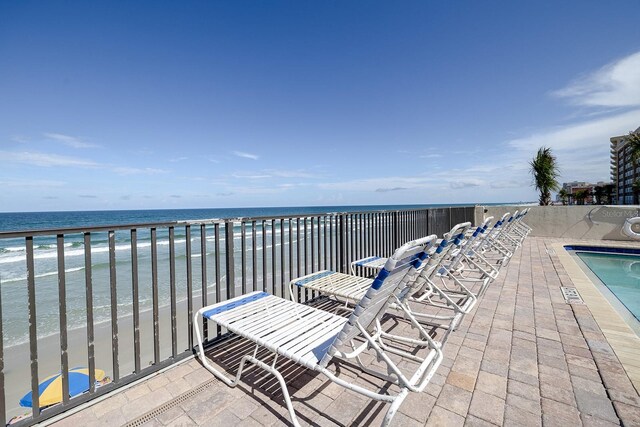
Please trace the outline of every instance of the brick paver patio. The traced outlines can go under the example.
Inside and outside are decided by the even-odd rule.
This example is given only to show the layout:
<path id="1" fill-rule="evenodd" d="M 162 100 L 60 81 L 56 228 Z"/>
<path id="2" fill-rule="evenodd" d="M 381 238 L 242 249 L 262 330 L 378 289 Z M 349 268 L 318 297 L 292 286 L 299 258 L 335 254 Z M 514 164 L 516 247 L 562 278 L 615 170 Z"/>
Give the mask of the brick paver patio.
<path id="1" fill-rule="evenodd" d="M 559 286 L 574 286 L 553 251 L 547 252 L 548 240 L 529 237 L 474 310 L 451 336 L 445 346 L 445 360 L 424 393 L 410 395 L 404 402 L 394 420 L 394 425 L 463 426 L 471 425 L 554 426 L 575 426 L 640 425 L 640 397 L 586 305 L 566 305 Z M 192 359 L 103 400 L 57 422 L 56 426 L 124 425 L 131 422 L 141 425 L 140 417 L 155 409 L 143 425 L 232 425 L 263 426 L 289 424 L 289 419 L 277 382 L 260 372 L 251 370 L 236 389 L 231 389 L 218 381 L 196 361 Z M 360 425 L 379 424 L 388 406 L 348 391 L 294 364 L 284 361 L 279 365 L 288 382 L 300 421 L 305 425 Z M 233 361 L 251 348 L 239 339 L 233 339 L 211 350 L 212 359 L 234 371 Z M 341 364 L 339 374 L 361 384 L 385 385 L 380 380 L 362 373 L 355 367 Z M 395 327 L 408 327 L 400 319 Z"/>

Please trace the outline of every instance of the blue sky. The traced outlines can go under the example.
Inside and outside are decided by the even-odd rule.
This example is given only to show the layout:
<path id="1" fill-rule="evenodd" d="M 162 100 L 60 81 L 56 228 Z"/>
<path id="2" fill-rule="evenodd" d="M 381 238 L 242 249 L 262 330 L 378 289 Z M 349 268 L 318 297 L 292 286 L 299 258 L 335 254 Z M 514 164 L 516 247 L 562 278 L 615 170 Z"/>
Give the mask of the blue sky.
<path id="1" fill-rule="evenodd" d="M 526 164 L 541 144 L 552 147 L 560 163 L 563 181 L 609 179 L 609 138 L 640 127 L 640 4 L 636 1 L 486 2 L 252 1 L 204 2 L 0 2 L 0 211 L 24 211 L 364 204 L 469 203 L 537 200 Z"/>

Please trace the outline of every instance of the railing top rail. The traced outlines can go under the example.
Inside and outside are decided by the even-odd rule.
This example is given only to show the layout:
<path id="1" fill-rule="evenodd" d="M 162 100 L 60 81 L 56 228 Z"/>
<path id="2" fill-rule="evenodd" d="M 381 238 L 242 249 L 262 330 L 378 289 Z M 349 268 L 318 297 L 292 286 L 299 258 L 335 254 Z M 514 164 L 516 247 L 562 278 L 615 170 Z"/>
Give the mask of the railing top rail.
<path id="1" fill-rule="evenodd" d="M 194 221 L 190 220 L 186 221 L 152 222 L 129 224 L 118 224 L 80 227 L 53 228 L 29 230 L 9 231 L 0 231 L 0 239 L 12 239 L 20 237 L 37 236 L 48 236 L 62 234 L 100 233 L 98 232 L 129 230 L 143 228 L 151 228 L 172 227 L 184 225 L 192 225 L 224 223 L 225 219 L 206 219 Z"/>
<path id="2" fill-rule="evenodd" d="M 426 211 L 432 209 L 437 209 L 441 207 L 424 207 L 426 208 L 375 210 L 305 213 L 286 215 L 227 218 L 222 219 L 220 218 L 189 220 L 183 220 L 159 222 L 103 225 L 97 226 L 88 226 L 47 229 L 18 230 L 14 231 L 0 231 L 0 239 L 17 238 L 66 234 L 76 234 L 98 232 L 118 231 L 135 229 L 172 227 L 191 225 L 206 225 L 221 224 L 233 222 L 245 222 L 304 218 L 335 215 L 335 216 L 344 215 L 377 214 L 384 213 L 405 212 Z M 470 205 L 468 206 L 449 206 L 440 208 L 459 208 L 474 207 Z"/>

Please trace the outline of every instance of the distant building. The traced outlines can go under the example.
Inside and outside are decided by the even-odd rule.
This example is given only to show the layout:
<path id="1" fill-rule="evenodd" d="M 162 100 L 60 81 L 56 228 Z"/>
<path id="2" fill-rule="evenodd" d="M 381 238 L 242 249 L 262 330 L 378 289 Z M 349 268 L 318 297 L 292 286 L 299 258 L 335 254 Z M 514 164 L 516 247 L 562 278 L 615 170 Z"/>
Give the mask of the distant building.
<path id="1" fill-rule="evenodd" d="M 626 145 L 628 135 L 616 136 L 610 138 L 611 154 L 611 179 L 615 186 L 615 198 L 618 204 L 634 204 L 634 196 L 632 188 L 633 183 L 636 179 L 640 179 L 640 165 L 634 169 L 630 153 L 630 148 Z M 640 127 L 633 132 L 636 133 L 640 132 Z"/>
<path id="2" fill-rule="evenodd" d="M 562 188 L 566 193 L 570 195 L 569 200 L 569 204 L 578 204 L 578 199 L 574 196 L 581 191 L 586 190 L 588 194 L 584 200 L 584 204 L 594 204 L 594 195 L 596 187 L 603 187 L 609 184 L 601 181 L 594 184 L 586 182 L 572 181 L 574 182 L 563 183 Z M 556 202 L 562 202 L 560 195 L 556 195 Z"/>

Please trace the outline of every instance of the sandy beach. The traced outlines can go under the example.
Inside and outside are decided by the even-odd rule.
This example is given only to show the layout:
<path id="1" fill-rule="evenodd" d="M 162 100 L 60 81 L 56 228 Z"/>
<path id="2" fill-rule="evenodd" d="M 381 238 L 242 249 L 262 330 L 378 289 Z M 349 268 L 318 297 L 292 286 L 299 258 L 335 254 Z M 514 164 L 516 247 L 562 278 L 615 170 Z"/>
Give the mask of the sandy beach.
<path id="1" fill-rule="evenodd" d="M 30 361 L 29 344 L 25 343 L 5 349 L 5 373 L 7 417 L 30 413 L 31 409 L 19 406 L 19 400 L 31 390 L 30 379 Z M 131 373 L 135 370 L 133 315 L 124 315 L 118 318 L 118 342 L 120 379 Z M 38 339 L 38 358 L 39 382 L 50 376 L 60 372 L 61 366 L 59 334 Z M 94 351 L 96 368 L 104 370 L 109 377 L 113 377 L 111 322 L 103 322 L 94 326 Z M 153 321 L 153 313 L 151 309 L 140 313 L 140 341 L 141 353 L 140 358 L 141 368 L 154 364 Z M 69 368 L 88 365 L 86 327 L 68 331 L 68 354 Z M 171 328 L 170 305 L 159 307 L 159 329 L 160 361 L 171 357 Z M 179 354 L 188 349 L 187 300 L 177 302 L 177 338 L 177 350 Z M 201 307 L 199 297 L 194 303 L 194 312 Z M 214 301 L 211 295 L 209 301 Z"/>

